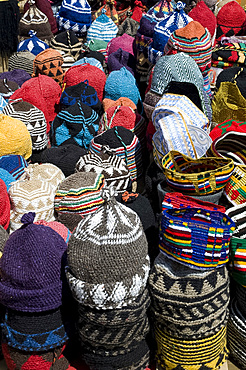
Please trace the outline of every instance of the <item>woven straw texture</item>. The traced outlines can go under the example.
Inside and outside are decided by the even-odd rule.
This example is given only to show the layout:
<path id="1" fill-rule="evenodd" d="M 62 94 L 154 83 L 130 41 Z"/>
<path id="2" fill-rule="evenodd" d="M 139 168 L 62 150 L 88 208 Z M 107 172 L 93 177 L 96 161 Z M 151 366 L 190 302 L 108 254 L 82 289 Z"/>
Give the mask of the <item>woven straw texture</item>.
<path id="1" fill-rule="evenodd" d="M 246 265 L 245 261 L 246 257 L 246 239 L 236 238 L 238 237 L 232 237 L 230 244 L 230 269 L 233 279 L 243 286 L 246 287 Z"/>
<path id="2" fill-rule="evenodd" d="M 239 165 L 237 166 L 236 166 L 225 188 L 225 194 L 230 203 L 231 203 L 235 206 L 246 202 L 246 166 Z"/>

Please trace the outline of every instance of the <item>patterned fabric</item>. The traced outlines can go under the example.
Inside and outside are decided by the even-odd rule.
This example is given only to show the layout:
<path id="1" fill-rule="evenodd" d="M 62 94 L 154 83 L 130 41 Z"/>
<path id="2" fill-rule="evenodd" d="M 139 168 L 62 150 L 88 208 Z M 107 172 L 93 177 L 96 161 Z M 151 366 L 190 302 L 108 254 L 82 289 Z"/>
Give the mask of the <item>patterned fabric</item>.
<path id="1" fill-rule="evenodd" d="M 68 30 L 59 33 L 51 40 L 50 45 L 53 49 L 64 52 L 63 58 L 65 54 L 65 56 L 69 56 L 70 55 L 71 57 L 78 58 L 77 57 L 83 46 L 72 30 Z"/>
<path id="2" fill-rule="evenodd" d="M 40 74 L 43 74 L 49 76 L 61 85 L 63 81 L 64 76 L 64 72 L 62 68 L 63 60 L 61 53 L 57 51 L 50 48 L 49 48 L 38 54 L 34 60 L 34 64 L 32 77 L 36 77 Z"/>
<path id="3" fill-rule="evenodd" d="M 33 72 L 33 62 L 35 58 L 35 55 L 28 51 L 24 51 L 20 52 L 17 52 L 12 54 L 9 59 L 8 62 L 9 70 L 11 71 L 16 69 L 20 69 L 24 70 L 31 75 Z"/>
<path id="4" fill-rule="evenodd" d="M 176 6 L 176 4 L 172 1 L 164 0 L 162 0 L 158 2 L 152 7 L 148 10 L 147 14 L 153 18 L 156 22 L 161 22 L 162 20 L 167 18 L 174 10 Z"/>
<path id="5" fill-rule="evenodd" d="M 245 167 L 241 165 L 237 165 L 234 170 L 225 188 L 225 194 L 230 203 L 234 205 L 238 205 L 246 202 L 246 171 Z"/>
<path id="6" fill-rule="evenodd" d="M 13 176 L 15 180 L 17 180 L 24 174 L 25 170 L 28 166 L 28 164 L 26 160 L 20 155 L 16 155 L 10 154 L 12 155 L 5 155 L 0 157 L 0 168 L 1 168 L 7 171 Z"/>
<path id="7" fill-rule="evenodd" d="M 108 42 L 112 40 L 117 35 L 118 29 L 117 25 L 115 24 L 111 18 L 110 18 L 105 14 L 106 10 L 104 8 L 102 12 L 102 13 L 92 24 L 88 30 L 87 35 L 87 41 L 89 41 L 95 39 L 99 39 Z"/>
<path id="8" fill-rule="evenodd" d="M 220 8 L 216 17 L 217 19 L 217 24 L 216 41 L 218 44 L 223 36 L 231 36 L 245 33 L 246 21 L 246 16 L 245 12 L 243 8 L 240 4 L 235 1 L 229 1 Z M 219 1 L 217 7 L 221 5 Z"/>
<path id="9" fill-rule="evenodd" d="M 233 237 L 236 236 L 234 237 L 245 239 L 246 237 L 246 204 L 244 203 L 241 204 L 227 209 L 226 214 L 235 222 L 236 226 L 236 228 L 234 232 Z"/>
<path id="10" fill-rule="evenodd" d="M 221 46 L 216 47 L 218 48 L 213 49 L 212 56 L 212 66 L 215 67 L 219 68 L 238 67 L 245 67 L 246 65 L 246 44 L 244 43 L 231 43 L 227 42 L 229 43 L 225 43 Z"/>
<path id="11" fill-rule="evenodd" d="M 104 5 L 94 12 L 93 16 L 93 20 L 97 19 L 100 15 L 104 14 L 110 18 L 118 27 L 119 23 L 119 18 L 118 13 L 115 7 L 115 1 L 113 0 L 106 0 L 104 4 Z"/>
<path id="12" fill-rule="evenodd" d="M 245 287 L 246 285 L 246 263 L 245 265 L 246 254 L 245 249 L 246 251 L 246 239 L 239 238 L 233 236 L 231 240 L 230 247 L 230 271 L 232 276 L 235 281 L 241 285 Z"/>
<path id="13" fill-rule="evenodd" d="M 235 228 L 235 223 L 226 215 L 217 211 L 212 211 L 208 212 L 204 209 L 190 208 L 178 209 L 170 209 L 163 212 L 162 216 L 159 240 L 159 247 L 161 252 L 168 255 L 177 260 L 181 263 L 201 269 L 210 269 L 226 263 L 229 259 L 229 245 L 230 239 Z"/>
<path id="14" fill-rule="evenodd" d="M 228 159 L 214 157 L 208 158 L 192 159 L 176 151 L 170 151 L 163 159 L 162 163 L 167 182 L 170 187 L 187 195 L 205 195 L 220 191 L 225 187 L 231 176 L 234 169 L 234 165 L 232 160 Z"/>
<path id="15" fill-rule="evenodd" d="M 2 113 L 3 108 L 7 105 L 7 103 L 5 99 L 0 95 L 0 112 Z"/>
<path id="16" fill-rule="evenodd" d="M 31 30 L 29 33 L 30 37 L 29 39 L 21 41 L 18 46 L 17 51 L 17 52 L 24 51 L 30 51 L 32 54 L 37 55 L 41 52 L 50 47 L 44 42 L 37 37 L 35 32 Z"/>

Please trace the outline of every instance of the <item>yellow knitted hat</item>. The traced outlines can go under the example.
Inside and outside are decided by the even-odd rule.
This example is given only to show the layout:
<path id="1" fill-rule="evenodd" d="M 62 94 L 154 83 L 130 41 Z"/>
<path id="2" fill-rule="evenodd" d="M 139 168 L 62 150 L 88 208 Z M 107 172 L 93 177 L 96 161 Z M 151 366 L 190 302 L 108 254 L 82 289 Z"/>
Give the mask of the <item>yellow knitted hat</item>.
<path id="1" fill-rule="evenodd" d="M 3 114 L 0 114 L 0 156 L 12 154 L 17 154 L 22 155 L 27 160 L 32 154 L 32 143 L 30 134 L 25 124 L 21 121 Z"/>

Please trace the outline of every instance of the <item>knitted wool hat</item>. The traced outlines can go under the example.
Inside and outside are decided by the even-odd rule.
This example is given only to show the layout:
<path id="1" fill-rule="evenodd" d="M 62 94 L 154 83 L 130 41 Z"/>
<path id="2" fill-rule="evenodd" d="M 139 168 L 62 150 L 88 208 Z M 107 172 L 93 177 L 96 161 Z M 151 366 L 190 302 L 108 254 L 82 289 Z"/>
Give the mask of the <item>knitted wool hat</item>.
<path id="1" fill-rule="evenodd" d="M 96 211 L 103 202 L 101 191 L 104 186 L 105 182 L 104 175 L 90 172 L 79 172 L 69 176 L 64 180 L 60 184 L 56 192 L 55 197 L 54 205 L 55 209 L 58 214 L 78 214 L 82 216 L 85 216 Z"/>
<path id="2" fill-rule="evenodd" d="M 97 60 L 101 63 L 102 66 L 105 66 L 105 57 L 102 52 L 95 50 L 90 50 L 89 48 L 89 44 L 92 45 L 92 41 L 91 41 L 87 44 L 86 49 L 86 50 L 81 52 L 77 60 L 80 60 L 86 58 L 93 58 Z M 97 41 L 101 41 L 99 40 L 94 40 Z"/>
<path id="3" fill-rule="evenodd" d="M 246 202 L 246 170 L 245 165 L 239 165 L 235 166 L 234 170 L 224 190 L 224 193 L 229 202 L 235 206 Z"/>
<path id="4" fill-rule="evenodd" d="M 135 59 L 133 55 L 119 48 L 116 52 L 114 52 L 109 55 L 107 64 L 109 73 L 113 71 L 119 70 L 123 67 L 125 67 L 134 77 L 136 70 L 136 63 Z"/>
<path id="5" fill-rule="evenodd" d="M 102 64 L 97 59 L 93 58 L 83 57 L 85 58 L 82 58 L 73 63 L 72 66 L 80 65 L 85 64 L 89 64 L 98 68 L 104 72 L 104 70 Z"/>
<path id="6" fill-rule="evenodd" d="M 36 32 L 35 32 L 31 30 L 29 32 L 30 38 L 22 41 L 19 44 L 17 50 L 17 52 L 24 51 L 30 51 L 32 54 L 37 55 L 41 52 L 50 47 L 36 36 Z"/>
<path id="7" fill-rule="evenodd" d="M 131 107 L 127 106 L 122 106 L 118 105 L 120 106 L 113 106 L 107 109 L 103 115 L 102 116 L 99 125 L 99 129 L 98 133 L 101 133 L 107 130 L 116 126 L 121 126 L 126 128 L 134 132 L 135 125 L 136 119 L 136 115 L 134 111 Z"/>
<path id="8" fill-rule="evenodd" d="M 84 36 L 91 24 L 91 8 L 87 0 L 80 0 L 75 2 L 71 0 L 63 0 L 60 9 L 56 15 L 58 26 L 59 31 L 63 31 L 70 30 L 74 31 L 77 36 Z"/>
<path id="9" fill-rule="evenodd" d="M 61 93 L 61 89 L 58 83 L 48 76 L 44 75 L 40 75 L 37 77 L 35 77 L 25 82 L 20 89 L 19 89 L 13 94 L 11 98 L 12 100 L 20 98 L 34 105 L 44 113 L 46 119 L 47 127 L 47 133 L 50 129 L 50 122 L 54 120 L 58 110 L 57 102 L 59 101 Z"/>
<path id="10" fill-rule="evenodd" d="M 69 106 L 73 105 L 78 101 L 80 101 L 86 105 L 92 108 L 99 116 L 100 117 L 103 111 L 101 102 L 98 98 L 96 90 L 91 86 L 89 85 L 88 80 L 83 81 L 85 82 L 80 82 L 80 83 L 76 85 L 70 86 L 64 89 L 61 96 L 60 101 L 62 107 L 65 108 Z"/>
<path id="11" fill-rule="evenodd" d="M 149 16 L 157 22 L 161 22 L 161 21 L 169 16 L 174 10 L 174 4 L 172 1 L 164 0 L 160 0 L 152 7 L 148 10 L 147 15 Z"/>
<path id="12" fill-rule="evenodd" d="M 157 347 L 156 355 L 158 364 L 165 368 L 175 369 L 178 365 L 180 370 L 184 370 L 190 368 L 195 367 L 200 370 L 206 368 L 210 370 L 215 369 L 219 369 L 227 359 L 229 352 L 227 348 L 226 325 L 219 332 L 210 336 L 205 338 L 189 340 L 185 339 L 181 339 L 177 336 L 171 335 L 165 331 L 167 330 L 156 327 L 155 336 Z"/>
<path id="13" fill-rule="evenodd" d="M 0 113 L 0 156 L 12 154 L 17 154 L 22 155 L 26 160 L 30 157 L 32 153 L 32 143 L 30 134 L 25 124 L 19 120 Z"/>
<path id="14" fill-rule="evenodd" d="M 74 57 L 75 58 L 77 57 L 82 47 L 82 44 L 77 37 L 74 31 L 70 30 L 69 30 L 58 33 L 50 42 L 50 47 L 59 51 L 63 51 L 65 55 L 69 55 Z"/>
<path id="15" fill-rule="evenodd" d="M 127 97 L 132 100 L 135 105 L 141 102 L 141 98 L 134 76 L 123 66 L 119 71 L 115 71 L 111 72 L 106 82 L 105 87 L 105 98 L 116 100 L 122 97 Z"/>
<path id="16" fill-rule="evenodd" d="M 233 237 L 244 239 L 246 238 L 246 204 L 244 203 L 242 203 L 242 204 L 228 208 L 226 212 L 227 215 L 235 222 L 236 228 L 233 234 Z"/>
<path id="17" fill-rule="evenodd" d="M 207 29 L 204 28 L 199 22 L 195 21 L 191 21 L 184 27 L 175 31 L 171 34 L 167 43 L 164 50 L 167 55 L 169 53 L 174 54 L 177 52 L 184 52 L 191 56 L 196 62 L 203 75 L 205 76 L 211 66 L 212 44 L 210 35 Z"/>
<path id="18" fill-rule="evenodd" d="M 47 182 L 50 184 L 53 190 L 54 194 L 57 189 L 58 185 L 65 179 L 65 177 L 62 171 L 58 167 L 53 164 L 49 163 L 44 163 L 40 164 L 36 163 L 34 164 L 29 164 L 28 168 L 25 169 L 25 173 L 21 176 L 20 180 L 22 181 L 27 180 L 27 181 L 31 179 L 34 180 L 39 180 Z"/>
<path id="19" fill-rule="evenodd" d="M 217 1 L 215 4 L 213 11 L 216 17 L 217 17 L 219 11 L 223 6 L 231 1 L 235 1 L 233 0 L 219 0 L 221 1 Z"/>
<path id="20" fill-rule="evenodd" d="M 106 76 L 104 72 L 103 72 L 98 68 L 94 66 L 88 64 L 85 64 L 81 65 L 73 66 L 66 71 L 64 78 L 64 86 L 67 87 L 75 85 L 83 81 L 89 80 L 88 81 L 89 85 L 95 88 L 99 100 L 102 101 L 103 97 L 103 93 L 106 81 Z"/>
<path id="21" fill-rule="evenodd" d="M 35 58 L 35 55 L 28 51 L 23 51 L 19 52 L 16 52 L 11 55 L 8 61 L 9 72 L 10 71 L 12 71 L 16 69 L 20 69 L 26 71 L 30 76 L 33 72 L 33 62 Z"/>
<path id="22" fill-rule="evenodd" d="M 237 305 L 241 312 L 244 317 L 245 317 L 245 307 L 246 291 L 245 287 L 242 286 L 242 285 L 235 282 L 235 300 L 237 304 Z"/>
<path id="23" fill-rule="evenodd" d="M 139 28 L 139 24 L 140 20 L 138 21 L 135 20 L 131 17 L 127 17 L 123 22 L 123 23 L 118 26 L 118 32 L 117 36 L 121 36 L 125 34 L 127 34 L 130 36 L 135 37 L 138 29 Z"/>
<path id="24" fill-rule="evenodd" d="M 0 95 L 0 112 L 2 113 L 3 108 L 7 105 L 7 101 Z"/>
<path id="25" fill-rule="evenodd" d="M 77 301 L 86 305 L 102 309 L 109 309 L 120 308 L 128 305 L 136 299 L 139 294 L 145 289 L 149 271 L 149 261 L 147 241 L 143 231 L 140 219 L 135 212 L 117 202 L 110 194 L 111 187 L 101 194 L 105 200 L 103 204 L 91 217 L 87 217 L 80 222 L 71 237 L 68 244 L 68 266 L 66 270 L 67 278 L 71 289 L 74 296 Z M 97 261 L 100 254 L 100 265 Z"/>
<path id="26" fill-rule="evenodd" d="M 88 30 L 87 35 L 87 41 L 89 41 L 95 39 L 99 39 L 108 42 L 112 40 L 112 39 L 116 37 L 118 30 L 118 28 L 111 18 L 110 18 L 105 14 L 106 12 L 104 8 L 101 15 L 95 20 L 93 22 Z"/>
<path id="27" fill-rule="evenodd" d="M 246 16 L 245 12 L 241 6 L 235 1 L 231 1 L 221 7 L 216 17 L 217 19 L 217 23 L 216 42 L 218 43 L 223 36 L 229 36 L 241 34 L 244 34 L 246 27 Z"/>
<path id="28" fill-rule="evenodd" d="M 137 179 L 142 176 L 143 172 L 142 160 L 141 151 L 141 146 L 139 141 L 136 135 L 129 130 L 121 126 L 117 126 L 112 128 L 93 138 L 90 144 L 89 152 L 94 153 L 100 153 L 106 145 L 111 151 L 115 154 L 124 159 L 131 174 L 132 181 L 137 180 Z"/>
<path id="29" fill-rule="evenodd" d="M 139 23 L 143 15 L 144 15 L 146 11 L 146 7 L 147 6 L 143 5 L 143 2 L 139 0 L 135 0 L 134 2 L 134 6 L 132 10 L 132 14 L 130 19 L 134 20 L 134 21 Z"/>
<path id="30" fill-rule="evenodd" d="M 120 48 L 125 51 L 126 51 L 134 56 L 134 52 L 133 48 L 134 38 L 126 34 L 123 34 L 123 35 L 112 39 L 108 44 L 107 47 L 107 57 L 111 54 L 115 52 Z"/>
<path id="31" fill-rule="evenodd" d="M 25 13 L 21 19 L 19 23 L 19 37 L 20 39 L 24 39 L 29 38 L 29 31 L 31 30 L 35 32 L 36 32 L 37 37 L 42 40 L 48 42 L 53 36 L 48 18 L 43 12 L 39 10 L 35 4 L 35 0 L 30 0 L 30 7 Z"/>
<path id="32" fill-rule="evenodd" d="M 52 163 L 61 169 L 64 174 L 66 177 L 74 173 L 76 164 L 81 156 L 87 154 L 87 150 L 76 145 L 70 144 L 66 145 L 63 145 L 59 147 L 48 148 L 44 151 L 42 152 L 41 157 L 41 162 L 44 163 Z"/>
<path id="33" fill-rule="evenodd" d="M 199 22 L 204 28 L 207 28 L 211 36 L 212 41 L 212 45 L 214 45 L 215 37 L 217 26 L 217 22 L 216 17 L 210 8 L 207 6 L 206 1 L 201 0 L 201 1 L 197 3 L 195 7 L 189 12 L 189 16 L 195 21 Z"/>
<path id="34" fill-rule="evenodd" d="M 9 190 L 9 195 L 11 203 L 10 222 L 10 228 L 11 232 L 15 231 L 21 227 L 21 219 L 23 215 L 27 212 L 36 212 L 36 216 L 35 221 L 43 219 L 47 221 L 54 221 L 54 197 L 55 193 L 51 183 L 36 179 L 27 179 L 23 181 L 17 181 L 13 184 L 11 186 Z"/>
<path id="35" fill-rule="evenodd" d="M 6 79 L 0 79 L 0 95 L 5 99 L 9 99 L 18 88 L 19 90 L 19 86 L 13 81 L 10 81 L 5 78 Z"/>
<path id="36" fill-rule="evenodd" d="M 0 169 L 0 179 L 5 183 L 7 190 L 8 193 L 9 188 L 12 184 L 12 183 L 16 181 L 12 175 L 7 171 L 1 168 Z"/>
<path id="37" fill-rule="evenodd" d="M 25 312 L 25 313 L 14 311 L 10 309 L 7 309 L 1 326 L 2 332 L 2 341 L 13 348 L 27 352 L 46 351 L 63 345 L 68 339 L 63 322 L 61 311 L 60 309 L 53 310 L 48 312 L 30 313 Z"/>
<path id="38" fill-rule="evenodd" d="M 127 106 L 131 108 L 135 111 L 137 108 L 133 101 L 126 97 L 121 97 L 115 101 L 111 99 L 106 99 L 108 98 L 103 99 L 103 102 L 102 102 L 105 113 L 109 108 L 113 107 L 122 106 Z"/>
<path id="39" fill-rule="evenodd" d="M 90 107 L 78 100 L 75 104 L 62 111 L 57 115 L 52 124 L 51 137 L 51 142 L 52 146 L 57 146 L 69 144 L 73 144 L 78 145 L 86 149 L 88 148 L 91 140 L 97 133 L 99 126 L 99 118 L 97 113 Z"/>
<path id="40" fill-rule="evenodd" d="M 54 370 L 75 370 L 75 368 L 71 366 L 66 358 L 63 353 L 66 348 L 66 346 L 56 348 L 48 351 L 40 352 L 36 352 L 32 353 L 15 349 L 9 346 L 5 343 L 3 343 L 2 346 L 5 361 L 7 365 L 9 370 L 14 370 L 17 368 L 22 369 L 26 368 L 28 370 L 38 370 L 45 366 L 48 370 L 52 366 Z"/>
<path id="41" fill-rule="evenodd" d="M 63 58 L 60 52 L 50 48 L 47 49 L 38 54 L 34 60 L 32 77 L 36 77 L 40 74 L 49 76 L 50 77 L 55 81 L 61 85 L 63 81 L 64 76 L 64 72 L 62 68 L 63 60 Z"/>
<path id="42" fill-rule="evenodd" d="M 109 151 L 109 150 L 104 153 L 92 153 L 82 156 L 79 160 L 76 165 L 76 172 L 91 172 L 104 175 L 105 179 L 105 186 L 107 187 L 110 185 L 114 186 L 117 192 L 122 192 L 126 190 L 131 190 L 132 186 L 132 182 L 130 176 L 130 172 L 124 160 Z"/>
<path id="43" fill-rule="evenodd" d="M 245 263 L 244 265 L 245 257 L 246 238 L 241 238 L 234 236 L 236 237 L 232 237 L 230 245 L 230 263 L 229 267 L 231 275 L 236 282 L 244 287 L 246 286 Z"/>
<path id="44" fill-rule="evenodd" d="M 118 25 L 120 20 L 119 19 L 118 13 L 116 9 L 116 4 L 114 0 L 105 0 L 103 5 L 97 10 L 96 9 L 93 13 L 93 20 L 97 19 L 97 18 L 103 14 L 104 14 L 110 18 L 116 25 Z"/>
<path id="45" fill-rule="evenodd" d="M 210 136 L 214 142 L 217 138 L 219 138 L 230 131 L 237 132 L 241 132 L 246 133 L 246 122 L 241 122 L 230 119 L 231 120 L 227 120 L 215 126 L 210 133 Z"/>
<path id="46" fill-rule="evenodd" d="M 151 63 L 155 64 L 159 58 L 163 55 L 164 48 L 169 38 L 174 31 L 181 28 L 185 27 L 188 23 L 192 21 L 192 18 L 187 15 L 184 11 L 185 4 L 180 1 L 177 4 L 176 9 L 160 22 L 156 24 L 153 34 L 153 41 L 150 45 L 148 51 L 148 56 Z"/>
<path id="47" fill-rule="evenodd" d="M 23 156 L 19 155 L 9 154 L 11 155 L 4 155 L 0 157 L 0 168 L 1 168 L 7 171 L 13 176 L 14 180 L 18 180 L 25 171 L 25 168 L 29 167 L 28 166 L 28 164 L 26 160 L 25 160 Z"/>
<path id="48" fill-rule="evenodd" d="M 1 235 L 0 240 L 0 257 L 1 259 L 4 247 L 5 244 L 8 239 L 9 235 L 5 229 L 4 229 L 2 225 L 0 225 L 0 237 Z"/>
<path id="49" fill-rule="evenodd" d="M 191 208 L 178 209 L 169 209 L 163 212 L 159 237 L 159 247 L 161 252 L 182 263 L 191 267 L 204 270 L 211 269 L 226 263 L 229 258 L 229 245 L 230 239 L 235 228 L 235 223 L 226 215 L 217 211 L 213 211 L 207 212 L 203 209 Z"/>
<path id="50" fill-rule="evenodd" d="M 12 101 L 4 108 L 2 113 L 11 117 L 21 120 L 26 126 L 30 134 L 32 142 L 32 147 L 33 151 L 38 151 L 43 149 L 47 147 L 48 141 L 47 132 L 46 134 L 47 129 L 47 125 L 44 114 L 41 110 L 37 108 L 33 105 L 20 99 L 16 101 Z"/>
<path id="51" fill-rule="evenodd" d="M 153 73 L 153 76 L 151 84 L 151 91 L 162 96 L 168 89 L 169 84 L 173 81 L 182 82 L 186 82 L 191 83 L 195 85 L 199 93 L 201 104 L 202 110 L 206 116 L 210 119 L 210 116 L 212 116 L 211 104 L 205 91 L 204 90 L 204 82 L 203 77 L 200 70 L 198 66 L 192 57 L 185 53 L 181 52 L 173 55 L 164 56 L 160 58 L 155 66 Z M 182 69 L 179 68 L 180 65 L 182 65 Z"/>
<path id="52" fill-rule="evenodd" d="M 186 339 L 193 339 L 211 336 L 220 330 L 222 326 L 225 326 L 228 318 L 228 308 L 230 296 L 228 272 L 226 266 L 201 273 L 201 272 L 182 265 L 166 256 L 159 254 L 155 260 L 149 276 L 149 288 L 152 300 L 152 313 L 155 319 L 156 323 L 166 326 L 166 331 L 173 335 Z"/>
<path id="53" fill-rule="evenodd" d="M 7 188 L 5 182 L 0 177 L 0 225 L 6 230 L 7 230 L 9 225 L 10 219 L 10 201 L 8 195 Z"/>
<path id="54" fill-rule="evenodd" d="M 71 235 L 71 233 L 67 227 L 60 222 L 56 221 L 50 221 L 48 222 L 44 220 L 40 220 L 35 222 L 34 223 L 38 225 L 43 225 L 51 228 L 57 232 L 64 240 L 67 244 Z"/>
<path id="55" fill-rule="evenodd" d="M 93 39 L 86 43 L 86 44 L 89 49 L 89 50 L 94 51 L 100 52 L 104 57 L 106 56 L 106 52 L 107 44 L 108 42 L 101 39 Z"/>
<path id="56" fill-rule="evenodd" d="M 5 79 L 5 78 L 10 81 L 14 81 L 20 87 L 21 87 L 23 83 L 31 78 L 30 74 L 25 71 L 22 69 L 14 69 L 14 70 L 1 73 L 0 75 L 0 79 Z"/>
<path id="57" fill-rule="evenodd" d="M 51 32 L 54 34 L 58 32 L 56 20 L 53 13 L 51 5 L 51 2 L 47 0 L 35 0 L 35 3 L 38 9 L 47 16 L 51 27 Z M 30 7 L 30 5 L 28 1 L 27 1 L 24 6 L 24 12 L 26 12 Z"/>
<path id="58" fill-rule="evenodd" d="M 21 221 L 24 225 L 18 230 L 11 234 L 5 246 L 1 262 L 1 279 L 0 286 L 1 296 L 0 300 L 3 305 L 14 310 L 25 312 L 39 312 L 53 310 L 61 306 L 62 292 L 61 267 L 62 257 L 67 248 L 67 244 L 59 234 L 50 228 L 45 226 L 33 224 L 35 213 L 29 212 L 28 214 L 24 214 Z"/>

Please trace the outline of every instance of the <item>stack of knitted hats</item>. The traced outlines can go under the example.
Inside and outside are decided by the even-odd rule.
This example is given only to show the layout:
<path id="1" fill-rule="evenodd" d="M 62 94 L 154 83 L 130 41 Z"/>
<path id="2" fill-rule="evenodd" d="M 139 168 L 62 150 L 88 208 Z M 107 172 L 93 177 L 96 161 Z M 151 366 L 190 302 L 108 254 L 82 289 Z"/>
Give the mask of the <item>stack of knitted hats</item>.
<path id="1" fill-rule="evenodd" d="M 7 365 L 9 370 L 29 368 L 33 370 L 37 370 L 55 364 L 54 368 L 62 370 L 72 369 L 63 354 L 68 337 L 67 332 L 67 320 L 62 311 L 62 290 L 63 284 L 62 275 L 63 264 L 62 259 L 67 247 L 66 243 L 62 237 L 50 227 L 32 224 L 36 213 L 27 213 L 22 216 L 23 226 L 12 234 L 6 242 L 1 260 L 1 279 L 0 286 L 1 296 L 0 300 L 5 312 L 2 325 L 2 347 Z"/>
<path id="2" fill-rule="evenodd" d="M 104 203 L 93 213 L 80 222 L 70 238 L 68 248 L 68 265 L 66 269 L 66 274 L 72 293 L 78 304 L 78 333 L 82 348 L 84 359 L 92 369 L 145 369 L 149 363 L 149 350 L 145 339 L 150 329 L 146 312 L 150 302 L 146 285 L 149 272 L 149 261 L 147 241 L 143 231 L 140 219 L 135 212 L 117 202 L 113 196 L 112 190 L 111 186 L 103 191 Z"/>
<path id="3" fill-rule="evenodd" d="M 230 260 L 229 269 L 232 279 L 231 284 L 235 289 L 235 293 L 232 297 L 230 308 L 230 313 L 228 323 L 228 345 L 230 352 L 230 357 L 233 363 L 241 369 L 246 368 L 246 360 L 245 356 L 246 346 L 245 330 L 246 320 L 246 310 L 245 312 L 246 297 L 245 250 L 246 246 L 246 224 L 245 220 L 246 210 L 246 203 L 229 208 L 226 212 L 234 221 L 236 225 L 236 228 L 230 243 Z"/>
<path id="4" fill-rule="evenodd" d="M 229 284 L 228 273 L 225 265 L 229 258 L 229 246 L 230 238 L 235 227 L 234 222 L 226 215 L 218 211 L 210 211 L 200 208 L 178 208 L 163 210 L 159 238 L 159 244 L 160 252 L 154 263 L 150 275 L 149 281 L 152 300 L 152 314 L 155 330 L 155 337 L 157 345 L 156 358 L 161 367 L 167 369 L 177 368 L 182 369 L 218 369 L 226 360 L 228 356 L 226 341 L 226 326 L 228 317 L 229 291 Z"/>

